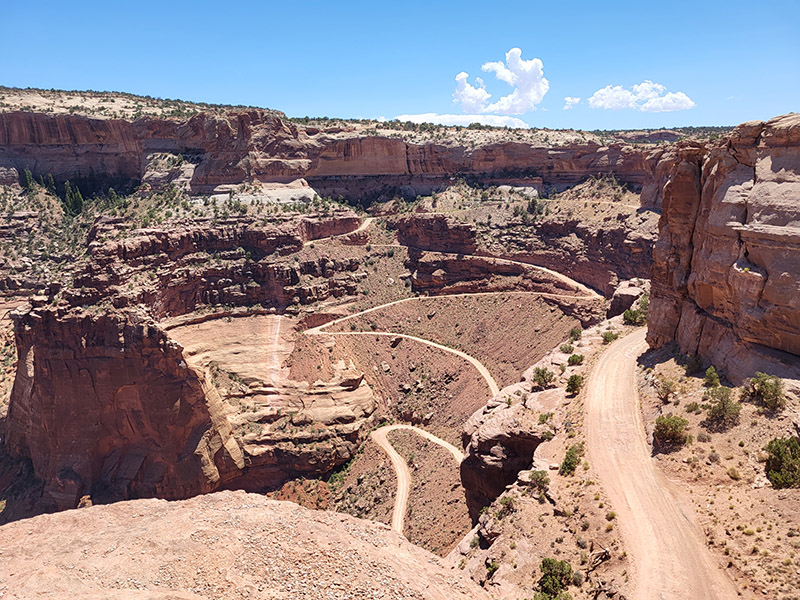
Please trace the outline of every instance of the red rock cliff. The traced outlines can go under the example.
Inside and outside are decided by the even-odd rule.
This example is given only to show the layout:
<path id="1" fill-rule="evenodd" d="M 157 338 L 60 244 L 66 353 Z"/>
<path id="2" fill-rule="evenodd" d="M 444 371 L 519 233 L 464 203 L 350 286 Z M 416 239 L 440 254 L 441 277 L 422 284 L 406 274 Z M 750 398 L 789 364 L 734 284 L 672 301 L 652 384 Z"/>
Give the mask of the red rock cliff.
<path id="1" fill-rule="evenodd" d="M 16 343 L 20 358 L 7 424 L 6 445 L 11 454 L 31 458 L 37 476 L 45 482 L 43 502 L 47 508 L 74 508 L 79 497 L 87 493 L 105 501 L 131 497 L 154 496 L 174 499 L 214 490 L 220 481 L 220 470 L 230 470 L 243 461 L 238 447 L 230 442 L 230 428 L 221 420 L 212 421 L 212 414 L 220 410 L 212 408 L 196 373 L 188 368 L 179 346 L 148 320 L 139 321 L 116 313 L 59 315 L 52 309 L 31 309 L 15 315 Z"/>
<path id="2" fill-rule="evenodd" d="M 648 340 L 654 348 L 676 341 L 683 352 L 698 353 L 724 371 L 734 383 L 758 370 L 798 379 L 800 359 L 800 115 L 793 114 L 762 122 L 750 122 L 740 125 L 723 144 L 710 148 L 685 143 L 663 155 L 656 171 L 667 174 L 659 191 L 663 202 L 659 239 L 655 246 Z"/>

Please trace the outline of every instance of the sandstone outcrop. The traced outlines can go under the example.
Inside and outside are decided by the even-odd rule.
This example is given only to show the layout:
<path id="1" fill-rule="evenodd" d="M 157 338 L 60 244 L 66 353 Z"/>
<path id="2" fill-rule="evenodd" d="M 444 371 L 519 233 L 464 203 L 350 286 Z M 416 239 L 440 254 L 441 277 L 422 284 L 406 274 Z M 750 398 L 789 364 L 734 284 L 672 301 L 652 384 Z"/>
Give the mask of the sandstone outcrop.
<path id="1" fill-rule="evenodd" d="M 75 277 L 76 286 L 82 286 L 84 298 L 94 302 L 108 292 L 114 293 L 113 304 L 118 307 L 146 304 L 156 317 L 180 315 L 206 305 L 252 306 L 259 305 L 283 309 L 292 304 L 308 304 L 328 297 L 354 293 L 358 277 L 358 261 L 354 259 L 338 260 L 323 258 L 293 262 L 283 256 L 299 251 L 307 241 L 355 231 L 361 220 L 351 211 L 342 211 L 326 217 L 291 219 L 266 224 L 253 217 L 232 218 L 215 222 L 201 220 L 176 226 L 171 229 L 138 229 L 119 240 L 117 234 L 123 223 L 117 219 L 102 219 L 89 234 L 91 260 L 86 270 Z M 142 281 L 132 289 L 128 289 L 135 278 Z"/>
<path id="2" fill-rule="evenodd" d="M 492 235 L 506 250 L 508 258 L 536 264 L 558 271 L 599 291 L 607 297 L 611 295 L 620 281 L 637 277 L 647 279 L 652 262 L 652 250 L 656 235 L 650 227 L 642 226 L 637 217 L 631 217 L 628 222 L 607 223 L 600 226 L 589 225 L 578 220 L 545 220 L 537 224 L 531 233 L 499 228 Z M 658 217 L 654 214 L 652 223 Z"/>
<path id="3" fill-rule="evenodd" d="M 465 448 L 465 457 L 460 467 L 461 479 L 464 488 L 471 519 L 476 522 L 482 508 L 492 503 L 516 479 L 519 472 L 530 467 L 536 448 L 552 434 L 549 426 L 538 422 L 538 417 L 521 403 L 508 407 L 505 403 L 492 401 L 484 408 L 475 413 L 464 426 L 462 442 Z"/>
<path id="4" fill-rule="evenodd" d="M 700 354 L 737 383 L 758 369 L 797 380 L 800 351 L 800 307 L 797 293 L 800 288 L 800 271 L 797 258 L 800 251 L 800 210 L 796 199 L 800 193 L 800 116 L 793 114 L 762 122 L 743 123 L 719 145 L 709 147 L 684 142 L 662 156 L 657 171 L 667 174 L 661 192 L 663 207 L 658 241 L 655 245 L 648 341 L 654 348 L 676 341 L 683 352 Z"/>
<path id="5" fill-rule="evenodd" d="M 87 312 L 66 316 L 49 309 L 31 309 L 14 315 L 19 362 L 6 427 L 6 448 L 11 455 L 31 458 L 36 475 L 45 482 L 44 506 L 59 509 L 75 507 L 80 496 L 90 493 L 103 500 L 156 495 L 168 498 L 179 498 L 213 489 L 221 481 L 220 469 L 244 468 L 242 454 L 230 438 L 230 428 L 221 420 L 213 398 L 207 398 L 198 376 L 188 368 L 179 347 L 148 320 L 114 314 L 93 315 Z"/>
<path id="6" fill-rule="evenodd" d="M 410 543 L 384 525 L 326 511 L 311 511 L 292 503 L 267 500 L 263 496 L 241 492 L 220 492 L 185 501 L 141 500 L 84 508 L 9 524 L 0 529 L 0 589 L 6 598 L 147 598 L 155 600 L 236 598 L 312 600 L 341 597 L 364 600 L 379 596 L 390 600 L 413 598 L 424 600 L 489 600 L 489 595 L 460 572 L 444 568 L 435 556 Z"/>
<path id="7" fill-rule="evenodd" d="M 593 296 L 551 272 L 523 263 L 490 257 L 411 251 L 409 264 L 414 269 L 411 275 L 412 286 L 416 289 L 432 295 L 443 294 L 501 291 L 524 291 L 541 292 L 552 296 L 546 301 L 556 303 L 565 314 L 578 318 L 584 326 L 595 323 L 604 312 L 604 300 L 598 296 Z"/>
<path id="8" fill-rule="evenodd" d="M 400 244 L 423 250 L 441 251 L 456 254 L 475 254 L 478 248 L 476 230 L 474 226 L 463 222 L 450 215 L 440 214 L 406 215 L 389 222 L 389 226 L 396 228 L 398 240 Z"/>
<path id="9" fill-rule="evenodd" d="M 635 302 L 645 294 L 649 294 L 649 280 L 634 279 L 621 282 L 613 294 L 606 317 L 609 319 L 622 314 L 628 309 L 632 308 Z"/>
<path id="10" fill-rule="evenodd" d="M 10 455 L 31 459 L 35 475 L 45 483 L 41 507 L 45 510 L 74 508 L 81 497 L 88 494 L 96 502 L 155 496 L 174 500 L 224 488 L 258 491 L 274 489 L 295 476 L 322 476 L 354 456 L 377 407 L 370 388 L 353 366 L 341 365 L 330 381 L 282 382 L 268 373 L 246 384 L 244 393 L 215 385 L 214 373 L 188 356 L 183 346 L 150 319 L 136 311 L 110 311 L 98 316 L 90 310 L 40 307 L 20 311 L 14 315 L 20 362 L 15 381 L 6 425 L 5 446 Z"/>

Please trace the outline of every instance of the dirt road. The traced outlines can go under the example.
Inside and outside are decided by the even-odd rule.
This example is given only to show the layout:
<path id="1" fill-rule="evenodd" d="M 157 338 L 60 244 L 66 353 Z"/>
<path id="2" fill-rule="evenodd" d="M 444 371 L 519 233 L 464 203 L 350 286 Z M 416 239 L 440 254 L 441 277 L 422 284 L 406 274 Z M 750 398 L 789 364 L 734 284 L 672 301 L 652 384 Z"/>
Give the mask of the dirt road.
<path id="1" fill-rule="evenodd" d="M 690 503 L 679 488 L 667 479 L 654 462 L 645 436 L 635 379 L 636 358 L 646 349 L 645 330 L 641 329 L 612 344 L 597 363 L 587 385 L 588 459 L 595 469 L 618 515 L 619 528 L 634 566 L 634 600 L 729 600 L 737 597 L 736 587 L 705 547 L 703 537 Z"/>
<path id="2" fill-rule="evenodd" d="M 452 454 L 458 466 L 463 459 L 463 453 L 454 446 L 426 431 L 413 426 L 401 424 L 395 424 L 382 427 L 375 430 L 370 434 L 374 442 L 386 452 L 390 459 L 397 476 L 397 487 L 392 519 L 392 528 L 399 533 L 403 534 L 405 516 L 407 511 L 411 477 L 409 468 L 405 460 L 394 448 L 388 440 L 387 436 L 389 432 L 401 429 L 412 431 L 431 441 L 444 447 Z"/>

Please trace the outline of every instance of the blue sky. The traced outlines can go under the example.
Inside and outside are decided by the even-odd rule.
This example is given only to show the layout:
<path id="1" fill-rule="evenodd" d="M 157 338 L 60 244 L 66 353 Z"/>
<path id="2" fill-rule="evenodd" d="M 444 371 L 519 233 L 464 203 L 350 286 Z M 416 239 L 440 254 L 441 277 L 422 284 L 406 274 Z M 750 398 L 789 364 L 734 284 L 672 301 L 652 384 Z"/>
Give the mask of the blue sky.
<path id="1" fill-rule="evenodd" d="M 540 127 L 585 129 L 734 124 L 800 110 L 800 0 L 765 1 L 577 2 L 431 2 L 215 2 L 197 1 L 79 2 L 47 1 L 22 3 L 3 0 L 2 13 L 6 26 L 0 39 L 0 84 L 7 86 L 128 91 L 137 94 L 274 108 L 293 116 L 327 116 L 371 118 L 429 113 L 498 115 Z M 466 88 L 467 106 L 453 102 L 457 74 L 464 72 Z M 507 69 L 506 53 L 520 48 L 523 74 Z M 534 57 L 540 59 L 546 86 L 535 73 Z M 565 111 L 565 97 L 582 99 Z M 502 63 L 488 70 L 481 68 L 489 62 Z"/>

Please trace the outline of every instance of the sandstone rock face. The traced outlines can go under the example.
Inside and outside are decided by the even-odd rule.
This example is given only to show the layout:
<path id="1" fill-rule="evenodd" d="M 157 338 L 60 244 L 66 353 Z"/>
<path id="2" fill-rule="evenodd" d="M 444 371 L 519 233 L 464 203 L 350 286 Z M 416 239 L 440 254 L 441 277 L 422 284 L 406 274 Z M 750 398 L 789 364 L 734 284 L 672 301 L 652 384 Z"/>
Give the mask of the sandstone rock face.
<path id="1" fill-rule="evenodd" d="M 390 226 L 397 228 L 398 241 L 403 245 L 424 250 L 430 250 L 447 252 L 455 254 L 475 254 L 478 247 L 475 227 L 460 221 L 453 216 L 442 214 L 422 214 L 405 216 L 390 222 Z"/>
<path id="2" fill-rule="evenodd" d="M 511 142 L 486 144 L 473 149 L 449 144 L 416 144 L 378 135 L 359 137 L 295 125 L 275 111 L 251 110 L 218 115 L 202 112 L 185 121 L 145 118 L 133 122 L 117 119 L 97 119 L 76 115 L 20 112 L 0 113 L 0 168 L 7 172 L 31 169 L 35 175 L 50 173 L 58 180 L 146 181 L 155 185 L 178 180 L 194 192 L 207 192 L 221 186 L 234 186 L 246 181 L 283 182 L 304 178 L 323 194 L 356 198 L 368 193 L 396 191 L 413 195 L 444 187 L 456 173 L 486 178 L 494 183 L 519 181 L 520 177 L 540 178 L 545 185 L 561 188 L 578 183 L 590 175 L 614 173 L 619 180 L 637 187 L 643 185 L 648 171 L 645 153 L 632 147 L 619 144 L 603 147 L 590 143 L 551 148 Z M 161 172 L 153 166 L 159 155 L 174 155 L 188 164 Z"/>
<path id="3" fill-rule="evenodd" d="M 55 509 L 74 508 L 82 494 L 93 494 L 103 501 L 153 495 L 175 499 L 211 490 L 220 483 L 220 471 L 244 466 L 241 450 L 230 440 L 230 427 L 219 418 L 213 399 L 205 395 L 202 381 L 187 367 L 179 347 L 153 324 L 113 314 L 98 316 L 86 313 L 60 317 L 54 310 L 33 309 L 14 314 L 19 363 L 6 428 L 6 447 L 11 455 L 30 457 L 37 476 L 45 482 L 44 504 Z"/>
<path id="4" fill-rule="evenodd" d="M 197 221 L 171 229 L 142 229 L 123 239 L 111 240 L 121 221 L 108 219 L 99 222 L 89 234 L 91 261 L 85 272 L 76 277 L 76 282 L 92 302 L 109 290 L 115 294 L 114 305 L 120 307 L 144 304 L 158 317 L 183 314 L 203 305 L 268 306 L 282 309 L 294 303 L 307 304 L 330 297 L 354 292 L 357 278 L 358 261 L 352 260 L 335 260 L 322 258 L 295 263 L 281 257 L 300 250 L 305 242 L 324 237 L 352 232 L 360 223 L 360 217 L 349 211 L 341 211 L 326 217 L 312 217 L 263 225 L 254 218 L 242 217 L 216 223 Z M 128 292 L 126 286 L 134 275 L 149 278 L 149 284 Z M 304 277 L 320 278 L 313 286 L 303 282 Z"/>
<path id="5" fill-rule="evenodd" d="M 0 255 L 0 294 L 13 294 L 43 288 L 45 284 L 42 277 L 32 272 L 33 262 L 30 257 L 24 256 L 14 259 L 3 251 Z M 30 211 L 18 211 L 7 214 L 0 224 L 0 243 L 7 247 L 13 245 L 20 244 L 29 239 L 29 232 L 38 226 L 38 213 Z"/>
<path id="6" fill-rule="evenodd" d="M 654 231 L 640 223 L 638 216 L 629 217 L 630 222 L 616 222 L 595 226 L 576 220 L 546 220 L 525 228 L 517 226 L 496 226 L 491 229 L 486 247 L 479 247 L 477 228 L 450 215 L 438 214 L 407 215 L 388 222 L 389 226 L 397 228 L 399 242 L 413 248 L 452 255 L 449 272 L 446 266 L 433 264 L 425 253 L 412 254 L 417 272 L 415 286 L 425 291 L 440 290 L 454 281 L 466 286 L 470 280 L 485 279 L 489 271 L 502 275 L 521 275 L 525 267 L 493 258 L 457 257 L 458 254 L 501 256 L 517 263 L 529 263 L 555 270 L 594 288 L 610 297 L 620 281 L 636 277 L 647 278 L 652 264 L 652 248 L 655 241 Z M 649 223 L 654 224 L 656 218 L 651 215 Z"/>
<path id="7" fill-rule="evenodd" d="M 75 310 L 68 312 L 41 307 L 21 311 L 14 315 L 21 368 L 17 370 L 6 427 L 6 448 L 11 456 L 31 458 L 35 475 L 45 483 L 42 510 L 73 509 L 84 494 L 101 503 L 144 496 L 178 499 L 225 488 L 259 491 L 275 489 L 291 478 L 321 476 L 349 460 L 358 449 L 377 407 L 372 391 L 353 366 L 341 365 L 330 381 L 294 382 L 265 376 L 248 382 L 247 393 L 227 395 L 215 385 L 211 372 L 185 353 L 185 348 L 154 322 L 131 311 L 118 311 L 99 316 Z"/>
<path id="8" fill-rule="evenodd" d="M 414 545 L 384 525 L 332 512 L 307 510 L 293 503 L 267 500 L 263 496 L 241 492 L 219 492 L 185 501 L 137 500 L 106 506 L 94 506 L 52 515 L 44 515 L 0 527 L 0 546 L 3 552 L 0 573 L 5 598 L 99 598 L 116 599 L 145 598 L 154 600 L 238 598 L 314 600 L 342 596 L 357 600 L 375 599 L 376 590 L 386 599 L 413 598 L 423 600 L 488 600 L 490 595 L 459 571 L 444 568 L 435 556 Z"/>
<path id="9" fill-rule="evenodd" d="M 519 404 L 510 407 L 502 403 L 490 402 L 487 406 L 474 414 L 465 425 L 462 438 L 466 456 L 460 466 L 461 480 L 464 487 L 471 518 L 476 523 L 482 507 L 489 505 L 512 483 L 517 480 L 517 474 L 531 465 L 535 449 L 547 438 L 548 426 L 539 423 L 534 412 Z"/>
<path id="10" fill-rule="evenodd" d="M 540 265 L 558 271 L 596 289 L 606 296 L 611 296 L 620 281 L 636 277 L 647 278 L 652 264 L 652 249 L 656 236 L 646 228 L 640 228 L 635 224 L 613 223 L 598 227 L 589 226 L 576 220 L 561 221 L 546 221 L 537 225 L 532 235 L 518 238 L 508 245 L 516 250 L 507 257 Z M 514 235 L 508 231 L 507 236 Z"/>
<path id="11" fill-rule="evenodd" d="M 751 122 L 740 125 L 724 143 L 712 148 L 684 143 L 662 156 L 657 171 L 669 173 L 661 190 L 663 206 L 659 239 L 655 247 L 648 340 L 653 347 L 676 341 L 684 352 L 702 354 L 736 383 L 757 369 L 796 379 L 800 357 L 800 269 L 797 264 L 800 245 L 800 115 L 788 115 L 765 122 Z"/>
<path id="12" fill-rule="evenodd" d="M 19 174 L 15 168 L 11 167 L 0 167 L 0 185 L 7 186 L 11 186 L 15 185 L 19 183 Z"/>
<path id="13" fill-rule="evenodd" d="M 433 294 L 476 293 L 494 291 L 535 291 L 549 295 L 546 301 L 556 303 L 565 314 L 578 318 L 584 326 L 598 322 L 605 309 L 605 302 L 601 297 L 589 295 L 586 291 L 551 272 L 520 262 L 481 256 L 469 256 L 436 252 L 409 252 L 410 264 L 413 268 L 411 280 L 414 289 Z"/>

